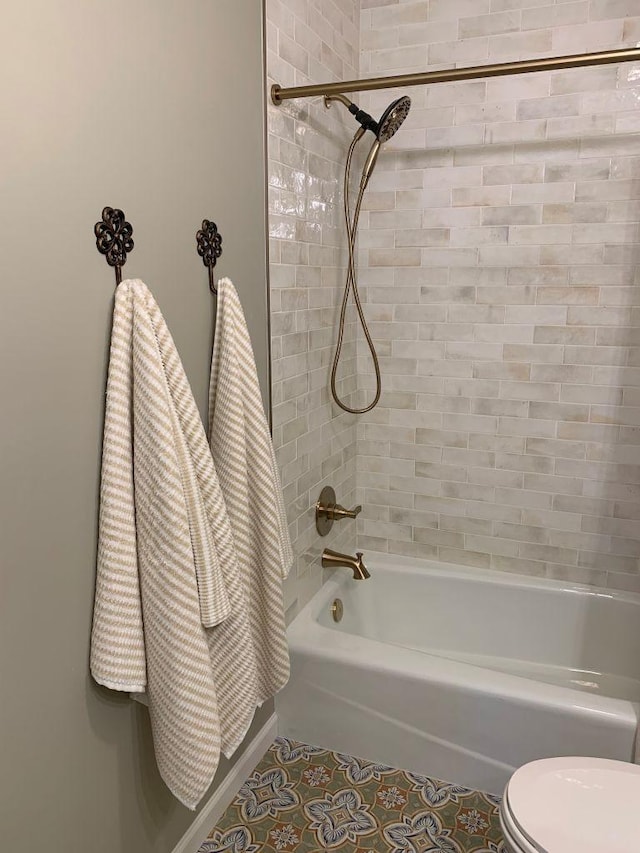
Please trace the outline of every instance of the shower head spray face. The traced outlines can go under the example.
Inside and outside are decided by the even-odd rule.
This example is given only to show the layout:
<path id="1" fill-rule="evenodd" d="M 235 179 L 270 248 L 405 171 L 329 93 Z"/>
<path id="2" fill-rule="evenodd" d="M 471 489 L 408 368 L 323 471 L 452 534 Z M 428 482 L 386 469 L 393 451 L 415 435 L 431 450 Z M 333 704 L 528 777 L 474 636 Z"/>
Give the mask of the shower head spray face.
<path id="1" fill-rule="evenodd" d="M 379 121 L 376 134 L 379 141 L 383 144 L 393 137 L 405 120 L 409 112 L 411 104 L 411 99 L 407 96 L 403 96 L 390 104 L 384 112 Z"/>

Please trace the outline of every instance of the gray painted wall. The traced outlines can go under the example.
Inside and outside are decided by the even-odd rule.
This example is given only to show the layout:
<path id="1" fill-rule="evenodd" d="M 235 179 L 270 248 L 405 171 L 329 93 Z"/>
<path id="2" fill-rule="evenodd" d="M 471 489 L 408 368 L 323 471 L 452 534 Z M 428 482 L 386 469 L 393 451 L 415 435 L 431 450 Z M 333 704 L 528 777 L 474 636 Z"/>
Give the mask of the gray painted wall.
<path id="1" fill-rule="evenodd" d="M 265 391 L 268 379 L 265 242 L 262 22 L 262 0 L 144 0 L 103 3 L 74 0 L 7 0 L 3 5 L 0 38 L 0 288 L 0 367 L 3 416 L 0 422 L 0 538 L 2 578 L 0 605 L 0 818 L 1 848 L 18 853 L 42 846 L 55 853 L 169 852 L 194 817 L 167 792 L 156 771 L 146 710 L 122 696 L 96 687 L 88 677 L 88 650 L 94 580 L 100 456 L 106 364 L 115 276 L 95 249 L 92 228 L 104 205 L 121 206 L 134 226 L 135 248 L 124 271 L 149 283 L 173 333 L 202 412 L 205 408 L 213 308 L 205 271 L 195 251 L 195 232 L 204 216 L 217 220 L 225 242 L 218 272 L 232 276 L 244 301 Z M 261 710 L 254 731 L 271 709 Z"/>

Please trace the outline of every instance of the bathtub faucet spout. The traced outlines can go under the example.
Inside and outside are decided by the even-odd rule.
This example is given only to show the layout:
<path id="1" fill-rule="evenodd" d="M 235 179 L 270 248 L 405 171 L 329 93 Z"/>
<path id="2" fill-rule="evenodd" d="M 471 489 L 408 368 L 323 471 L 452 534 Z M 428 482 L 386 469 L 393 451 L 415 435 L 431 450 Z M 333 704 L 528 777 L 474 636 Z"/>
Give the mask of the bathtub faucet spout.
<path id="1" fill-rule="evenodd" d="M 329 549 L 324 549 L 322 556 L 322 566 L 325 568 L 346 567 L 352 569 L 354 580 L 362 580 L 370 578 L 370 574 L 365 565 L 363 559 L 363 552 L 356 552 L 355 557 L 341 553 L 336 552 Z"/>

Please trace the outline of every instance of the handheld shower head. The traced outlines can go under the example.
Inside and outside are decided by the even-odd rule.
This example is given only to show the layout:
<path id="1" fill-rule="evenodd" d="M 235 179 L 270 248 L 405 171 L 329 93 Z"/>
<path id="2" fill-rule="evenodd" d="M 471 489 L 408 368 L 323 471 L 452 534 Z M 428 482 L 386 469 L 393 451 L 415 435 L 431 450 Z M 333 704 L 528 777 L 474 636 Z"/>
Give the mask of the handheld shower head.
<path id="1" fill-rule="evenodd" d="M 360 124 L 350 144 L 345 167 L 344 184 L 344 211 L 349 255 L 347 276 L 343 297 L 338 328 L 338 335 L 331 373 L 330 384 L 332 397 L 338 406 L 345 411 L 355 414 L 364 414 L 376 406 L 381 396 L 382 386 L 379 361 L 374 344 L 368 329 L 358 290 L 355 256 L 355 247 L 362 201 L 371 174 L 374 168 L 382 144 L 386 142 L 396 133 L 407 117 L 411 103 L 409 96 L 403 96 L 392 102 L 384 112 L 378 122 L 352 102 L 344 94 L 324 95 L 325 106 L 330 107 L 332 101 L 336 100 L 344 105 Z M 353 408 L 341 400 L 337 391 L 337 374 L 342 350 L 348 297 L 351 289 L 362 327 L 372 359 L 376 378 L 376 391 L 372 402 L 361 408 Z M 350 208 L 349 193 L 352 156 L 357 144 L 367 130 L 371 130 L 375 137 L 364 164 L 353 215 Z"/>
<path id="2" fill-rule="evenodd" d="M 356 119 L 362 127 L 358 132 L 360 136 L 367 130 L 371 131 L 376 137 L 367 157 L 363 169 L 361 179 L 361 187 L 365 189 L 375 165 L 381 145 L 393 137 L 405 120 L 409 112 L 411 104 L 411 98 L 405 95 L 395 100 L 386 108 L 378 122 L 343 95 L 325 95 L 325 105 L 329 108 L 331 101 L 336 100 L 343 104 Z"/>
<path id="3" fill-rule="evenodd" d="M 361 180 L 361 186 L 366 187 L 376 162 L 381 145 L 393 137 L 403 123 L 407 116 L 411 105 L 411 99 L 407 96 L 402 96 L 387 107 L 377 124 L 376 137 L 367 157 L 364 165 Z"/>
<path id="4" fill-rule="evenodd" d="M 411 99 L 407 96 L 403 96 L 394 101 L 386 108 L 378 122 L 369 114 L 362 110 L 345 96 L 341 94 L 324 96 L 325 106 L 329 107 L 332 101 L 336 100 L 343 104 L 355 118 L 364 130 L 370 130 L 381 144 L 388 141 L 397 131 L 407 117 L 411 104 Z"/>

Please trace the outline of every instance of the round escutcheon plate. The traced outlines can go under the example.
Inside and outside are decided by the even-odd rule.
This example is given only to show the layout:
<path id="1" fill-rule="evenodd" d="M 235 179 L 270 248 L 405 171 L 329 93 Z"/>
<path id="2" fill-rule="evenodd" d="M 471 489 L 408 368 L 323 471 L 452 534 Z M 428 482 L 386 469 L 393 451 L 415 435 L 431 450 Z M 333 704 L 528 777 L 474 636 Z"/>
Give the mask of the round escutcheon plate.
<path id="1" fill-rule="evenodd" d="M 343 603 L 340 598 L 336 598 L 333 602 L 331 606 L 331 612 L 333 620 L 337 623 L 341 621 L 343 617 L 344 613 L 344 608 Z"/>
<path id="2" fill-rule="evenodd" d="M 336 503 L 336 497 L 335 490 L 330 486 L 325 486 L 322 490 L 319 498 L 316 504 L 316 528 L 320 536 L 326 536 L 332 528 L 334 521 L 330 514 L 330 510 L 332 510 Z"/>

